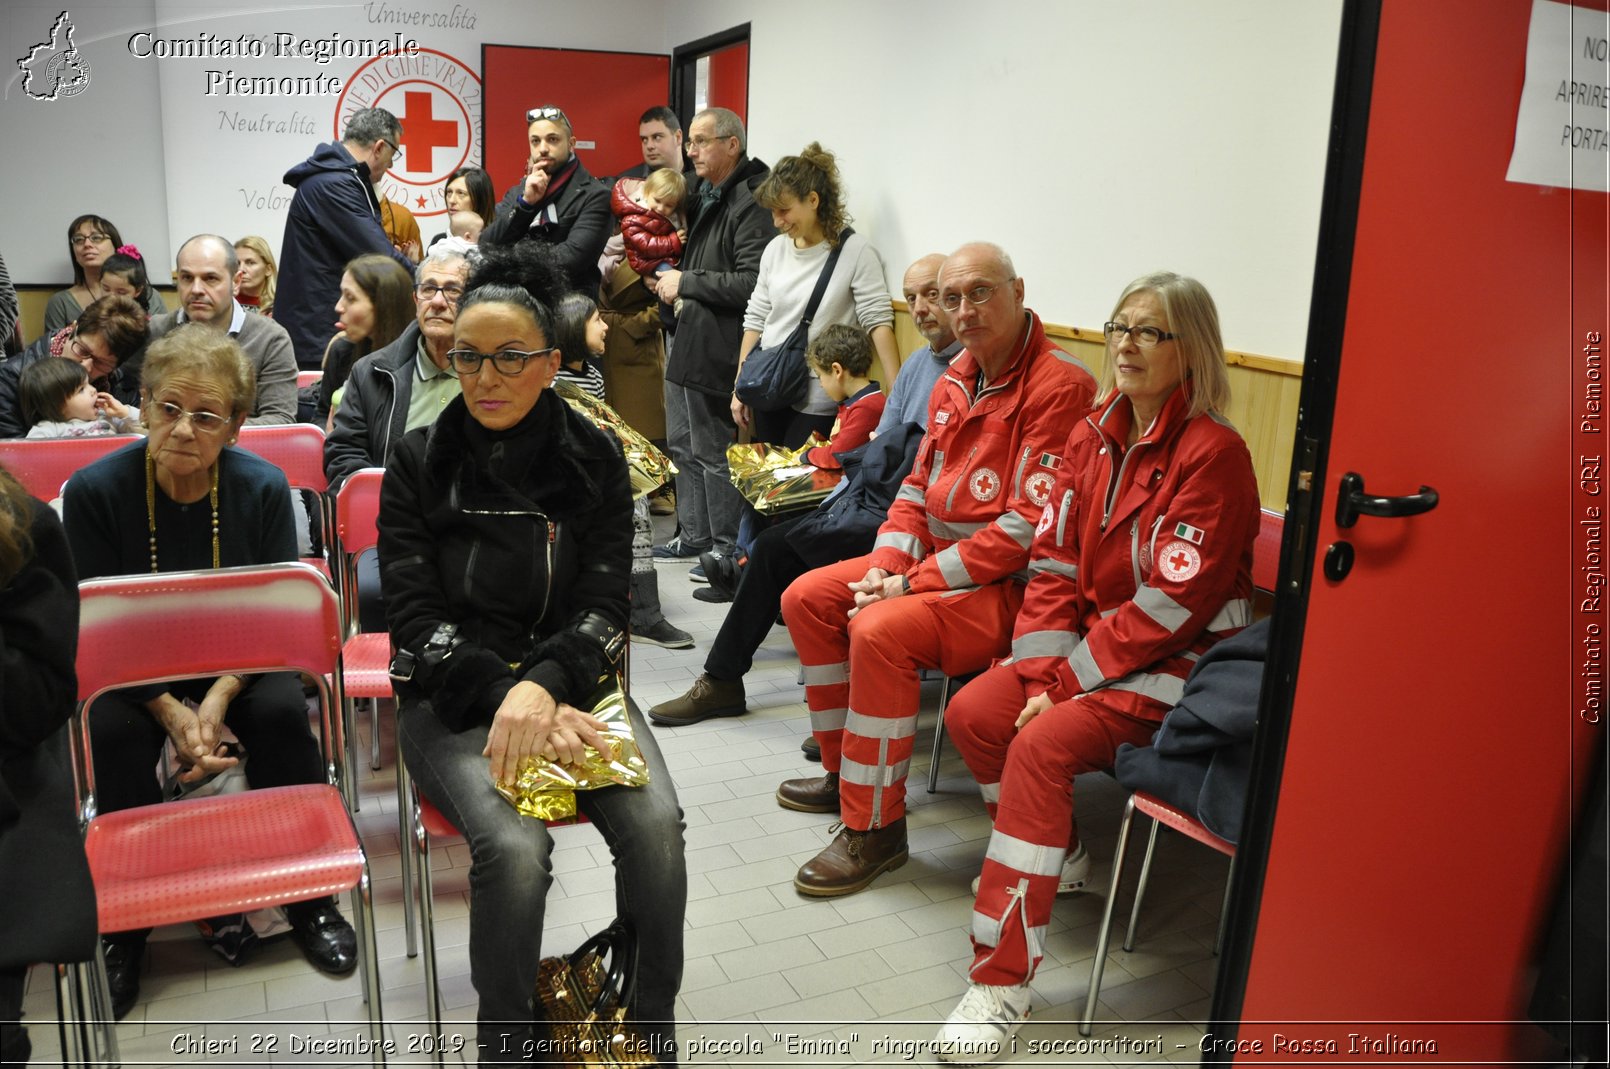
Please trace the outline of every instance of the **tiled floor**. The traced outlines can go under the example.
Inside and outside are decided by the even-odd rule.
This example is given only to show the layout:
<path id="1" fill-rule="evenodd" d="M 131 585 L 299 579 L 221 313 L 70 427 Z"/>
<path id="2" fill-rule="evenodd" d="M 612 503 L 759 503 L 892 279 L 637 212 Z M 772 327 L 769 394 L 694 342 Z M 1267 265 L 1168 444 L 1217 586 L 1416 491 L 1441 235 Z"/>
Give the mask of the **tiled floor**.
<path id="1" fill-rule="evenodd" d="M 833 817 L 781 810 L 771 796 L 781 778 L 817 773 L 798 751 L 809 726 L 787 631 L 777 627 L 768 637 L 746 682 L 750 714 L 679 729 L 655 729 L 686 809 L 688 866 L 687 961 L 679 1007 L 683 1042 L 704 1042 L 710 1050 L 685 1056 L 682 1064 L 793 1065 L 934 1062 L 922 1048 L 966 988 L 971 880 L 978 872 L 990 828 L 965 765 L 947 748 L 936 794 L 925 793 L 937 683 L 927 684 L 909 790 L 910 862 L 860 894 L 833 900 L 804 899 L 791 886 L 795 869 L 826 842 Z M 1074 1065 L 1194 1063 L 1218 960 L 1211 955 L 1227 861 L 1213 851 L 1170 834 L 1162 835 L 1135 952 L 1120 949 L 1128 893 L 1121 904 L 1103 984 L 1094 1047 L 1074 1047 L 1125 793 L 1109 777 L 1090 774 L 1077 787 L 1081 827 L 1096 862 L 1090 892 L 1058 900 L 1035 992 L 1032 1022 L 1020 1033 L 1014 1063 Z M 285 940 L 266 945 L 243 969 L 216 960 L 189 928 L 169 928 L 153 935 L 140 1003 L 118 1029 L 124 1065 L 354 1064 L 362 1058 L 310 1052 L 307 1037 L 357 1038 L 365 1013 L 356 976 L 337 981 L 315 972 Z M 384 1010 L 403 1062 L 428 1060 L 406 1049 L 424 1032 L 423 964 L 406 956 L 389 721 L 383 728 L 384 767 L 364 780 L 359 823 L 373 862 Z M 613 916 L 612 870 L 597 831 L 584 826 L 556 829 L 555 872 L 543 945 L 550 954 L 570 949 Z M 633 644 L 633 692 L 644 708 L 683 691 L 698 672 L 725 608 L 693 600 L 687 564 L 660 565 L 661 594 L 670 619 L 696 635 L 697 649 L 677 652 Z M 436 933 L 449 1031 L 473 1035 L 475 996 L 467 975 L 467 849 L 457 844 L 436 848 Z M 54 1001 L 48 972 L 35 969 L 25 1005 L 39 1065 L 57 1060 Z M 203 1037 L 239 1048 L 207 1056 L 186 1046 Z"/>

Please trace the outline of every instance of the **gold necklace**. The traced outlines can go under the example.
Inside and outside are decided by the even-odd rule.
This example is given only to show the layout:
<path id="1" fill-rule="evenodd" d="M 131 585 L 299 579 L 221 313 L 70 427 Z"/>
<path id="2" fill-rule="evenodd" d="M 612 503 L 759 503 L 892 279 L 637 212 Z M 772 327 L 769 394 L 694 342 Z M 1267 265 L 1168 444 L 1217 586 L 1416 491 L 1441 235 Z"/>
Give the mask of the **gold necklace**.
<path id="1" fill-rule="evenodd" d="M 156 485 L 154 473 L 154 461 L 148 448 L 146 452 L 146 496 L 151 573 L 159 573 L 158 560 L 155 507 Z M 218 465 L 216 461 L 210 471 L 211 479 L 209 497 L 211 512 L 212 567 L 217 570 L 220 566 L 220 553 L 218 497 Z"/>

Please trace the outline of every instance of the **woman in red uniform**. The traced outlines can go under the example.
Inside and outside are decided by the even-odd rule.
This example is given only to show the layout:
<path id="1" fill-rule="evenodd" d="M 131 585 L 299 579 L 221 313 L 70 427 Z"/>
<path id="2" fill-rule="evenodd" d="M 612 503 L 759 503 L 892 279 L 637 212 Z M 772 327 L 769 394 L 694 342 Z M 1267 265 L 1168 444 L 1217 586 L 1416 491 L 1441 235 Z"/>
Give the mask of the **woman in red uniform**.
<path id="1" fill-rule="evenodd" d="M 991 1059 L 1029 1013 L 1029 982 L 1039 961 L 1055 894 L 1084 884 L 1090 865 L 1073 819 L 1072 783 L 1078 773 L 1110 767 L 1120 743 L 1147 745 L 1166 712 L 1177 701 L 1192 663 L 1206 648 L 1250 623 L 1251 565 L 1260 503 L 1248 448 L 1222 415 L 1230 396 L 1216 307 L 1199 281 L 1159 272 L 1127 285 L 1104 329 L 1108 345 L 1096 407 L 1072 432 L 1031 549 L 1030 580 L 1015 624 L 1011 656 L 960 690 L 946 712 L 947 726 L 978 783 L 995 824 L 976 894 L 970 990 L 938 1034 L 941 1059 L 966 1062 Z"/>

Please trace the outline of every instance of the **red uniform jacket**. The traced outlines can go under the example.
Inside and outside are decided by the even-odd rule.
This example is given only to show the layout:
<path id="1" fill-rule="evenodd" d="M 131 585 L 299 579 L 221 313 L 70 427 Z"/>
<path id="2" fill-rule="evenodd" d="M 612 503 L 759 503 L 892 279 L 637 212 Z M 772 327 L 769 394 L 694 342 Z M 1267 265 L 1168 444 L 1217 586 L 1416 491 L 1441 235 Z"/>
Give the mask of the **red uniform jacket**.
<path id="1" fill-rule="evenodd" d="M 1030 312 L 1018 353 L 1005 374 L 980 392 L 976 388 L 979 365 L 965 348 L 936 383 L 929 405 L 928 430 L 911 475 L 904 482 L 876 539 L 868 566 L 906 575 L 912 592 L 970 589 L 1018 575 L 1026 566 L 1035 523 L 1049 500 L 1069 428 L 1089 412 L 1096 384 L 1086 366 L 1048 341 L 1038 317 Z"/>
<path id="2" fill-rule="evenodd" d="M 1177 702 L 1194 659 L 1216 642 L 1250 623 L 1253 547 L 1259 523 L 1259 499 L 1249 451 L 1237 431 L 1213 413 L 1187 418 L 1188 386 L 1172 393 L 1150 431 L 1124 452 L 1132 412 L 1127 398 L 1117 395 L 1074 429 L 1053 500 L 1044 508 L 1033 543 L 1030 580 L 1014 629 L 1012 661 L 1030 696 L 1044 692 L 1057 702 L 1103 688 L 1131 716 L 1159 720 Z"/>
<path id="3" fill-rule="evenodd" d="M 887 399 L 877 384 L 871 385 L 841 403 L 833 430 L 827 444 L 808 450 L 804 458 L 810 464 L 826 470 L 840 470 L 842 466 L 834 454 L 853 450 L 869 441 L 883 414 Z"/>
<path id="4" fill-rule="evenodd" d="M 662 262 L 675 267 L 680 260 L 684 244 L 674 221 L 635 202 L 625 188 L 626 184 L 636 180 L 622 179 L 615 184 L 611 196 L 612 211 L 619 220 L 626 258 L 632 269 L 641 275 L 651 275 Z"/>

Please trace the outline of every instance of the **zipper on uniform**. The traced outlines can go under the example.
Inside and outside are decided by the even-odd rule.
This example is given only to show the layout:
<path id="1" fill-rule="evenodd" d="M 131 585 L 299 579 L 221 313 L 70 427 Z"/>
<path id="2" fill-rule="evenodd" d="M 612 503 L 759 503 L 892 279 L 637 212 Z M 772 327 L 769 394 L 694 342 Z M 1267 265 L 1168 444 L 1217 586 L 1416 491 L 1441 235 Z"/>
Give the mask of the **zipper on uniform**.
<path id="1" fill-rule="evenodd" d="M 964 475 L 970 471 L 972 462 L 978 451 L 976 444 L 970 451 L 959 469 L 957 478 L 947 496 L 945 506 L 947 512 L 952 511 L 956 494 L 960 487 Z"/>

